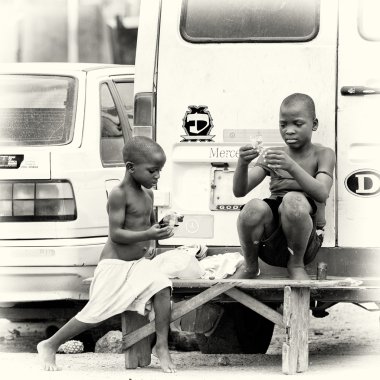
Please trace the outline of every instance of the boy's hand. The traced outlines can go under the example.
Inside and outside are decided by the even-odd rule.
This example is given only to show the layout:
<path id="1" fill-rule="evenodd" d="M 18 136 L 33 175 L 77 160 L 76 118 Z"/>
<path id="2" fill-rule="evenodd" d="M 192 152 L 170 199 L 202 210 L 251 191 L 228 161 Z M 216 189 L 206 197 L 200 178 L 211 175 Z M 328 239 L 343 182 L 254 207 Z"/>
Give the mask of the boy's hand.
<path id="1" fill-rule="evenodd" d="M 168 226 L 164 227 L 161 227 L 160 224 L 156 223 L 157 224 L 152 225 L 150 229 L 148 230 L 150 237 L 151 240 L 160 240 L 167 239 L 173 236 L 174 235 L 174 231 L 173 227 Z"/>
<path id="2" fill-rule="evenodd" d="M 258 149 L 253 147 L 253 145 L 249 144 L 239 148 L 239 160 L 240 160 L 246 164 L 248 164 L 253 160 L 259 156 L 259 151 Z"/>
<path id="3" fill-rule="evenodd" d="M 290 158 L 288 154 L 281 150 L 271 149 L 267 149 L 263 154 L 264 161 L 268 166 L 269 168 L 276 169 L 280 169 L 288 171 L 291 170 L 291 169 L 294 164 L 294 160 Z"/>

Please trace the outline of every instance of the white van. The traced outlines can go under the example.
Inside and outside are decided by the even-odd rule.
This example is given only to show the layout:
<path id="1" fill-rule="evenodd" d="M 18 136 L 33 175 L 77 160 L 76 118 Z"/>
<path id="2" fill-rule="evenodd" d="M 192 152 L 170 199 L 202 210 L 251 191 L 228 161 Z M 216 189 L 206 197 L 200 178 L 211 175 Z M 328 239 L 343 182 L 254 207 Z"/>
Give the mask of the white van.
<path id="1" fill-rule="evenodd" d="M 131 136 L 133 123 L 134 66 L 83 64 L 19 64 L 0 65 L 0 306 L 7 306 L 32 301 L 82 300 L 88 298 L 88 287 L 83 285 L 83 279 L 91 277 L 108 234 L 108 218 L 106 210 L 107 192 L 124 174 L 125 169 L 121 151 L 125 139 Z M 17 319 L 16 309 L 0 309 L 0 317 Z M 44 318 L 43 313 L 39 313 L 36 318 Z"/>
<path id="2" fill-rule="evenodd" d="M 380 135 L 378 111 L 380 107 L 380 46 L 379 1 L 371 0 L 167 0 L 156 1 L 142 0 L 137 47 L 135 89 L 135 118 L 134 135 L 151 135 L 164 149 L 168 158 L 159 182 L 156 197 L 159 201 L 158 218 L 171 211 L 184 214 L 184 220 L 172 239 L 159 242 L 159 249 L 191 243 L 206 244 L 213 253 L 237 250 L 239 246 L 236 224 L 240 206 L 253 197 L 265 197 L 268 193 L 267 182 L 243 198 L 234 198 L 232 191 L 232 179 L 238 156 L 238 148 L 258 135 L 262 135 L 264 148 L 282 143 L 278 128 L 279 106 L 284 97 L 295 92 L 307 93 L 315 100 L 320 129 L 314 133 L 313 141 L 335 149 L 337 157 L 336 180 L 326 206 L 327 222 L 323 246 L 316 260 L 328 262 L 328 275 L 371 277 L 380 275 L 380 236 L 377 222 L 380 209 Z M 262 272 L 275 274 L 282 270 L 262 264 Z M 316 274 L 316 262 L 307 268 L 311 274 Z"/>
<path id="3" fill-rule="evenodd" d="M 322 317 L 329 314 L 324 310 L 338 302 L 380 302 L 379 288 L 370 288 L 380 277 L 380 236 L 377 222 L 380 210 L 380 136 L 378 111 L 380 107 L 380 2 L 372 0 L 142 0 L 137 44 L 135 86 L 135 119 L 134 134 L 153 136 L 167 153 L 167 162 L 162 172 L 156 195 L 159 202 L 158 219 L 173 210 L 185 216 L 173 238 L 158 243 L 158 253 L 174 246 L 195 243 L 208 246 L 208 254 L 240 250 L 236 224 L 240 207 L 253 197 L 266 197 L 270 193 L 267 181 L 243 198 L 234 198 L 232 190 L 232 180 L 238 157 L 239 147 L 260 136 L 265 147 L 283 144 L 278 128 L 279 105 L 285 97 L 294 92 L 308 93 L 315 101 L 319 127 L 312 140 L 334 149 L 337 156 L 336 177 L 326 207 L 326 225 L 323 245 L 315 260 L 306 269 L 314 279 L 318 262 L 326 262 L 328 278 L 335 276 L 360 277 L 364 282 L 365 289 L 355 293 L 317 294 L 311 306 L 314 316 Z M 239 352 L 265 353 L 272 337 L 273 324 L 246 308 L 226 303 L 222 318 L 212 334 L 199 335 L 198 342 L 201 351 L 207 353 Z M 286 270 L 260 263 L 262 277 L 286 276 Z M 273 307 L 282 298 L 274 291 L 268 291 L 261 299 Z"/>

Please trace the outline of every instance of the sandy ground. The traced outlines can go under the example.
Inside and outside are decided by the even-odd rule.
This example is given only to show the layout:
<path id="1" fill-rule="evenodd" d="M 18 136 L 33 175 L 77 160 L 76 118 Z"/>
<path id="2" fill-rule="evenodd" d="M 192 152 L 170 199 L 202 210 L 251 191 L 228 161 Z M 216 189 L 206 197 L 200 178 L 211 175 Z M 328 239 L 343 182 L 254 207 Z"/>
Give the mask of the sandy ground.
<path id="1" fill-rule="evenodd" d="M 160 371 L 157 359 L 152 355 L 152 363 L 148 368 L 132 370 L 124 370 L 124 357 L 120 354 L 101 354 L 87 353 L 72 355 L 59 354 L 57 358 L 58 365 L 63 367 L 63 371 L 56 373 L 47 373 L 40 370 L 34 347 L 36 337 L 31 336 L 27 339 L 20 337 L 13 340 L 0 340 L 0 358 L 1 378 L 28 379 L 68 379 L 72 380 L 103 379 L 143 380 L 168 378 L 191 379 L 242 379 L 265 378 L 283 378 L 281 371 L 281 349 L 284 336 L 282 330 L 276 327 L 267 355 L 206 355 L 199 352 L 172 352 L 173 359 L 178 368 L 177 374 L 165 374 Z M 311 318 L 309 334 L 309 371 L 295 375 L 306 379 L 379 379 L 380 369 L 380 335 L 379 312 L 370 312 L 351 304 L 339 304 L 330 309 L 330 315 L 324 319 Z M 25 342 L 18 345 L 17 340 Z M 220 365 L 227 361 L 229 365 Z"/>

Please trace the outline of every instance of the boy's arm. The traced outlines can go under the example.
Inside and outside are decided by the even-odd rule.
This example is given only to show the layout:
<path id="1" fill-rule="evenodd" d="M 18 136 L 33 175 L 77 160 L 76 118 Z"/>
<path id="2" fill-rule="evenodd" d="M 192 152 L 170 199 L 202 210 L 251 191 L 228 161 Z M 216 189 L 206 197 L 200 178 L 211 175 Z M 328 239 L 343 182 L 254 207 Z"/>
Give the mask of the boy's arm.
<path id="1" fill-rule="evenodd" d="M 294 168 L 294 170 L 290 172 L 300 185 L 302 188 L 310 197 L 319 202 L 325 202 L 329 196 L 330 191 L 333 184 L 333 180 L 332 176 L 334 172 L 335 162 L 335 153 L 329 148 L 324 148 L 318 155 L 318 171 L 323 173 L 317 174 L 315 178 L 313 177 L 297 164 Z M 331 176 L 327 174 L 326 173 L 332 174 Z"/>
<path id="2" fill-rule="evenodd" d="M 154 207 L 153 207 L 151 212 L 150 219 L 151 225 L 153 225 L 157 223 L 156 221 L 156 217 L 154 209 Z M 148 194 L 151 198 L 152 200 L 152 204 L 154 204 L 154 194 L 152 190 L 150 189 L 148 189 L 146 190 Z"/>
<path id="3" fill-rule="evenodd" d="M 234 173 L 233 180 L 233 192 L 236 197 L 243 197 L 259 184 L 262 182 L 266 175 L 265 171 L 262 167 L 258 166 L 254 166 L 253 168 L 248 168 L 249 164 L 254 158 L 258 157 L 258 152 L 251 146 L 247 145 L 239 149 L 239 157 L 236 169 Z"/>
<path id="4" fill-rule="evenodd" d="M 318 157 L 318 170 L 319 174 L 314 178 L 297 163 L 293 160 L 283 151 L 267 151 L 265 160 L 267 161 L 269 167 L 282 169 L 288 171 L 299 184 L 303 190 L 307 194 L 316 201 L 321 202 L 325 202 L 329 196 L 330 191 L 333 183 L 333 178 L 331 177 L 333 174 L 336 160 L 334 151 L 329 148 L 325 148 L 317 153 Z M 332 174 L 331 176 L 327 174 L 326 173 Z"/>

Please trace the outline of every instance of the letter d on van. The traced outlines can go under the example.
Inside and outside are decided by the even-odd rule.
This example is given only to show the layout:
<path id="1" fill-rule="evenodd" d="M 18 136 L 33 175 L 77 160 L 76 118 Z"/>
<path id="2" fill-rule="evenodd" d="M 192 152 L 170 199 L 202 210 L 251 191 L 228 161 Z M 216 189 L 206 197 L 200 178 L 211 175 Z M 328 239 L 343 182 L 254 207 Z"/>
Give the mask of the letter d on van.
<path id="1" fill-rule="evenodd" d="M 347 176 L 345 181 L 345 185 L 348 191 L 354 195 L 364 197 L 372 196 L 376 195 L 380 193 L 380 173 L 374 170 L 367 169 L 365 170 L 358 170 L 354 172 Z"/>

